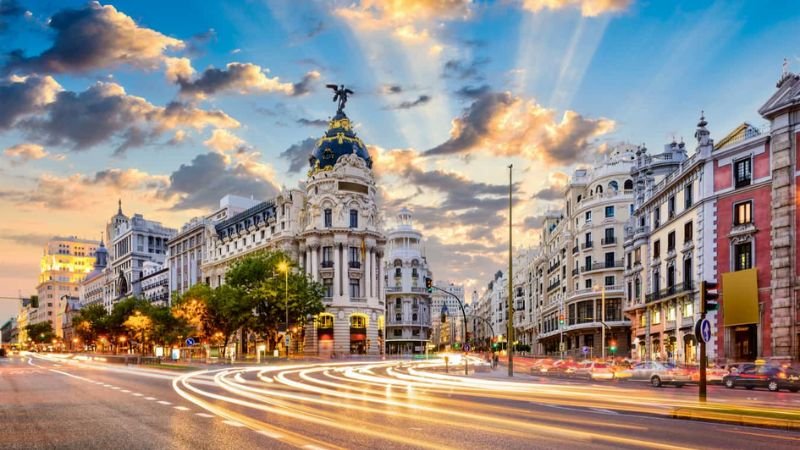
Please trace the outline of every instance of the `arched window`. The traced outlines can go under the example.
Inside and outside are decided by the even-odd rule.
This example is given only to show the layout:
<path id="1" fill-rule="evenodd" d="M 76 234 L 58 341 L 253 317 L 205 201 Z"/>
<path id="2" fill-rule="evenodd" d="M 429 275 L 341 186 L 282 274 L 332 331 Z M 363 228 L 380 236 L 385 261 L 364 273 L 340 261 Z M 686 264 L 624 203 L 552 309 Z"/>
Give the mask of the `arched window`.
<path id="1" fill-rule="evenodd" d="M 632 190 L 633 188 L 633 181 L 629 179 L 624 182 L 624 190 Z"/>
<path id="2" fill-rule="evenodd" d="M 334 315 L 327 313 L 323 313 L 318 316 L 317 324 L 318 328 L 327 329 L 332 329 L 334 321 Z"/>
<path id="3" fill-rule="evenodd" d="M 618 190 L 618 182 L 614 180 L 613 180 L 609 182 L 608 187 L 610 192 L 617 192 Z"/>
<path id="4" fill-rule="evenodd" d="M 595 190 L 596 195 L 597 194 L 601 194 L 603 193 L 603 189 L 602 186 L 598 185 Z"/>
<path id="5" fill-rule="evenodd" d="M 583 196 L 579 195 L 577 197 L 577 202 L 580 203 L 582 199 L 582 197 Z"/>
<path id="6" fill-rule="evenodd" d="M 367 328 L 367 317 L 362 314 L 353 314 L 350 318 L 350 328 Z"/>

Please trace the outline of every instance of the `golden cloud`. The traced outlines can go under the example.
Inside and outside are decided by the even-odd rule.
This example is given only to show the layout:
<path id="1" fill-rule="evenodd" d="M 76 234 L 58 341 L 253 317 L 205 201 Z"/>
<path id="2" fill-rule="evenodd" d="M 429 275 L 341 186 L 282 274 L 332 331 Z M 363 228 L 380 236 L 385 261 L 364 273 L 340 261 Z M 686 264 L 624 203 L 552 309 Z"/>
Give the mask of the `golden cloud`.
<path id="1" fill-rule="evenodd" d="M 583 17 L 593 17 L 608 13 L 620 12 L 626 10 L 633 2 L 633 0 L 522 0 L 522 7 L 527 10 L 535 13 L 545 9 L 553 10 L 570 9 L 579 9 Z"/>

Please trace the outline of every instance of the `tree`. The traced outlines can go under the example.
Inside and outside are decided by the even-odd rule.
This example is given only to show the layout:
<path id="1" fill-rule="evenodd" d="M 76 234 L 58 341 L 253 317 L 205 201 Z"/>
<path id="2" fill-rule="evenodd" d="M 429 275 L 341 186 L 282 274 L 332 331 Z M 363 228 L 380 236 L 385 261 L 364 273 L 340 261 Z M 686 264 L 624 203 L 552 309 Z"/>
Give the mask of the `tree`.
<path id="1" fill-rule="evenodd" d="M 52 341 L 54 337 L 52 325 L 49 321 L 45 321 L 26 325 L 25 329 L 30 339 L 36 344 L 40 344 Z"/>
<path id="2" fill-rule="evenodd" d="M 152 332 L 152 340 L 157 343 L 167 346 L 177 342 L 179 339 L 192 333 L 192 329 L 186 320 L 175 316 L 169 307 L 152 307 L 149 313 L 153 323 Z"/>
<path id="3" fill-rule="evenodd" d="M 84 342 L 94 342 L 102 334 L 108 332 L 107 328 L 108 322 L 108 314 L 104 306 L 99 304 L 93 304 L 81 308 L 78 314 L 73 319 L 73 326 L 77 334 L 82 338 Z"/>
<path id="4" fill-rule="evenodd" d="M 288 255 L 279 251 L 268 251 L 246 256 L 238 260 L 226 274 L 226 284 L 241 291 L 244 304 L 249 306 L 256 314 L 249 319 L 249 328 L 269 340 L 273 349 L 280 339 L 280 331 L 286 328 L 287 310 L 289 326 L 296 325 L 303 326 L 309 315 L 315 315 L 325 310 L 321 299 L 324 295 L 324 287 L 319 283 L 312 280 L 304 273 L 295 271 Z"/>
<path id="5" fill-rule="evenodd" d="M 128 297 L 115 304 L 107 320 L 107 328 L 109 335 L 109 340 L 115 345 L 120 342 L 123 337 L 127 339 L 129 331 L 125 324 L 128 319 L 138 311 L 141 314 L 149 309 L 150 303 L 146 300 L 135 297 Z"/>
<path id="6" fill-rule="evenodd" d="M 141 310 L 136 310 L 133 314 L 128 317 L 123 324 L 124 328 L 128 330 L 132 338 L 136 340 L 142 352 L 145 350 L 148 336 L 152 336 L 153 326 L 153 322 L 149 315 L 141 313 Z"/>
<path id="7" fill-rule="evenodd" d="M 214 290 L 206 284 L 196 284 L 190 288 L 181 295 L 177 296 L 173 303 L 172 312 L 173 316 L 178 320 L 183 322 L 189 331 L 193 335 L 205 340 L 210 340 L 215 331 L 210 327 L 209 318 L 208 306 Z"/>
<path id="8" fill-rule="evenodd" d="M 251 322 L 253 315 L 253 310 L 252 305 L 248 300 L 241 289 L 228 285 L 224 285 L 215 289 L 208 304 L 208 323 L 210 328 L 222 334 L 223 342 L 223 358 L 226 354 L 227 348 L 231 335 Z"/>

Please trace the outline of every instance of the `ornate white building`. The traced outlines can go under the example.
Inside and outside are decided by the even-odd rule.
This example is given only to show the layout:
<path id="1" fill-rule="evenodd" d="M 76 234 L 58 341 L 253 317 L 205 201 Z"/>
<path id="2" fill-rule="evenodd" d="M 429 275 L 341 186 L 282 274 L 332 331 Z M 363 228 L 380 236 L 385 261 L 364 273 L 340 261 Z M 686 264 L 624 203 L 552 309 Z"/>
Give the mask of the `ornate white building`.
<path id="1" fill-rule="evenodd" d="M 432 312 L 431 303 L 431 296 L 427 291 L 424 280 L 432 277 L 426 258 L 422 256 L 420 247 L 422 234 L 413 227 L 412 214 L 408 209 L 403 208 L 397 216 L 397 226 L 388 232 L 385 287 L 387 311 L 387 319 L 385 325 L 385 338 L 387 355 L 424 353 L 431 339 Z"/>
<path id="2" fill-rule="evenodd" d="M 383 279 L 382 273 L 385 239 L 382 232 L 371 159 L 363 142 L 357 137 L 347 116 L 340 110 L 329 123 L 329 129 L 317 142 L 309 159 L 310 167 L 306 181 L 296 189 L 285 189 L 275 198 L 261 203 L 215 225 L 215 232 L 206 244 L 207 253 L 202 265 L 203 276 L 212 287 L 224 283 L 224 273 L 234 259 L 260 249 L 273 248 L 287 252 L 309 276 L 326 286 L 325 312 L 309 321 L 303 335 L 303 351 L 307 354 L 329 355 L 334 354 L 380 354 L 379 330 L 384 320 Z M 298 338 L 291 341 L 293 346 L 298 346 Z"/>

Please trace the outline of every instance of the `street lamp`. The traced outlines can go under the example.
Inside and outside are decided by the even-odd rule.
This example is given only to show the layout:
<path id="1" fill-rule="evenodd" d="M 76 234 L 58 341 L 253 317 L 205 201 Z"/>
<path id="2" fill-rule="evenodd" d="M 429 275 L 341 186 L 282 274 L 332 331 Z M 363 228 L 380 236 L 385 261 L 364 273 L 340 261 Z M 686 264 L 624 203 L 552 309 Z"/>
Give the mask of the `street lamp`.
<path id="1" fill-rule="evenodd" d="M 284 261 L 279 262 L 277 266 L 278 271 L 284 273 L 285 277 L 285 326 L 286 324 L 285 333 L 285 338 L 286 352 L 287 360 L 289 357 L 289 343 L 288 338 L 289 334 L 289 325 L 288 302 L 288 282 L 289 264 L 286 260 L 282 260 Z"/>
<path id="2" fill-rule="evenodd" d="M 601 293 L 601 313 L 600 317 L 601 329 L 601 352 L 602 360 L 605 361 L 606 352 L 605 331 L 605 286 L 595 286 L 594 290 L 597 291 L 599 290 Z"/>

